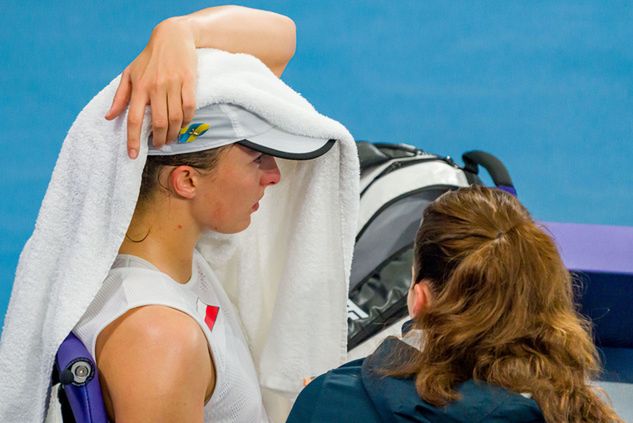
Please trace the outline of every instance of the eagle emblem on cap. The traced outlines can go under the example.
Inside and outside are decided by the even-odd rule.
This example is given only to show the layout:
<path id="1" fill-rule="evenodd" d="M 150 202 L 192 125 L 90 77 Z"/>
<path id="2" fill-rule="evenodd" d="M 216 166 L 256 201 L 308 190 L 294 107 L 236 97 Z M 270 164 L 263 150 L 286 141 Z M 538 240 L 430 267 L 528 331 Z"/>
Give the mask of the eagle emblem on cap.
<path id="1" fill-rule="evenodd" d="M 209 129 L 210 125 L 205 123 L 193 123 L 181 129 L 179 133 L 178 140 L 178 144 L 189 143 L 195 141 L 198 137 L 202 135 Z"/>

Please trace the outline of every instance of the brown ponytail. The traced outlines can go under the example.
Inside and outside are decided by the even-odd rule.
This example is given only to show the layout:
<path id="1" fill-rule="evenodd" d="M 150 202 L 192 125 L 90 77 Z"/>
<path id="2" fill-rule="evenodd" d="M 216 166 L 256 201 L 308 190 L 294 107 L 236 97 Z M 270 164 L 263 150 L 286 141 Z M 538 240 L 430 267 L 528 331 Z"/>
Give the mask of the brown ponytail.
<path id="1" fill-rule="evenodd" d="M 600 370 L 597 352 L 590 335 L 590 323 L 576 312 L 573 303 L 572 281 L 550 236 L 533 221 L 525 208 L 513 196 L 498 190 L 474 186 L 445 194 L 426 209 L 416 240 L 414 271 L 416 280 L 429 280 L 434 295 L 430 306 L 414 324 L 425 332 L 425 341 L 420 354 L 408 362 L 394 363 L 386 373 L 395 376 L 415 376 L 417 391 L 425 401 L 440 406 L 457 399 L 456 385 L 470 379 L 492 383 L 518 393 L 531 393 L 548 422 L 606 422 L 621 421 L 610 406 L 605 403 L 588 383 Z"/>

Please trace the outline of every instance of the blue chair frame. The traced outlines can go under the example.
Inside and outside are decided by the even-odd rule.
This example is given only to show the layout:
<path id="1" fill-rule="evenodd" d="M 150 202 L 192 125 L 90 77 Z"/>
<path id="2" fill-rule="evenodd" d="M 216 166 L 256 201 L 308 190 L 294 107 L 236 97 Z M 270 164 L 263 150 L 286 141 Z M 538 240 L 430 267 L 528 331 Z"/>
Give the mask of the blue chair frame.
<path id="1" fill-rule="evenodd" d="M 64 421 L 69 420 L 68 411 L 64 412 L 65 402 L 69 406 L 73 418 L 76 423 L 107 423 L 108 419 L 99 382 L 97 367 L 93 358 L 82 342 L 72 333 L 72 332 L 65 339 L 58 350 L 55 364 L 61 388 L 59 392 Z"/>

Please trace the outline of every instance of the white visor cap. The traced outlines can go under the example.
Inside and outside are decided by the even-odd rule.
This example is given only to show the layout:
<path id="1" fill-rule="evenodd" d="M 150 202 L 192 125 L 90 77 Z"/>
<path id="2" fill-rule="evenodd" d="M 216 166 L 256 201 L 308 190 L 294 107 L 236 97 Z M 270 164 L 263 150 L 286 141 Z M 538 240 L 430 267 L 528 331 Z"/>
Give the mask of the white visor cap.
<path id="1" fill-rule="evenodd" d="M 177 141 L 168 143 L 160 148 L 155 148 L 152 143 L 152 135 L 148 139 L 149 146 L 148 155 L 152 156 L 164 156 L 191 153 L 216 148 L 230 144 L 237 143 L 265 154 L 286 159 L 303 160 L 315 158 L 327 152 L 336 140 L 321 138 L 315 138 L 292 134 L 272 125 L 262 118 L 239 106 L 231 104 L 213 104 L 199 109 L 190 124 L 181 129 Z"/>

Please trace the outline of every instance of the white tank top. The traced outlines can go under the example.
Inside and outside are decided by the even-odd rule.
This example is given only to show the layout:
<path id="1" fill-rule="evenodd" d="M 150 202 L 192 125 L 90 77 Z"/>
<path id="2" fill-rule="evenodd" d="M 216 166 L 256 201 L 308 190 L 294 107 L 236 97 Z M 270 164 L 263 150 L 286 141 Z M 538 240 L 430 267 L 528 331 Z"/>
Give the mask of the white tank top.
<path id="1" fill-rule="evenodd" d="M 95 347 L 97 336 L 107 326 L 130 309 L 147 305 L 164 305 L 181 311 L 192 317 L 203 330 L 212 353 L 216 372 L 216 381 L 213 395 L 205 406 L 205 422 L 268 422 L 251 354 L 243 334 L 237 314 L 216 277 L 202 256 L 196 250 L 193 260 L 192 276 L 189 282 L 182 284 L 175 281 L 148 262 L 135 256 L 118 255 L 102 287 L 84 315 L 73 331 L 95 357 Z"/>

